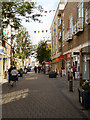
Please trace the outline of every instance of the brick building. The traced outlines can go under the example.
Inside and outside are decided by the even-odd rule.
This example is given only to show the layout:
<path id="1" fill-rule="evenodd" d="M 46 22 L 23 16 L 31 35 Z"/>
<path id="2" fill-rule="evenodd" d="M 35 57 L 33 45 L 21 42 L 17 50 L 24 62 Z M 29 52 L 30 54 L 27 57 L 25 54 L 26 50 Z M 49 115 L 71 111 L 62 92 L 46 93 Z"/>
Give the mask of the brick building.
<path id="1" fill-rule="evenodd" d="M 58 55 L 57 57 L 61 62 L 61 66 L 58 66 L 65 68 L 66 74 L 72 68 L 70 67 L 74 65 L 76 66 L 76 72 L 81 75 L 77 77 L 82 77 L 84 79 L 90 79 L 90 52 L 89 54 L 90 48 L 90 37 L 89 33 L 90 27 L 90 2 L 67 2 L 65 5 L 63 12 L 60 9 L 60 7 L 56 10 L 62 13 L 58 16 L 61 16 L 61 41 L 60 48 L 61 46 L 61 51 Z M 52 49 L 53 51 L 53 46 L 55 50 L 57 50 L 54 46 L 53 43 L 54 43 L 56 39 L 53 40 L 53 36 L 52 39 Z M 53 55 L 52 60 L 53 62 L 53 58 L 57 55 L 57 52 L 54 51 L 52 55 Z M 61 5 L 62 3 L 59 3 L 59 7 Z M 54 19 L 54 21 L 53 23 L 56 21 Z M 58 44 L 59 46 L 59 41 Z M 53 26 L 55 25 L 51 25 Z M 71 61 L 72 59 L 72 63 Z M 56 14 L 55 15 L 56 17 Z M 71 66 L 70 65 L 71 63 Z"/>

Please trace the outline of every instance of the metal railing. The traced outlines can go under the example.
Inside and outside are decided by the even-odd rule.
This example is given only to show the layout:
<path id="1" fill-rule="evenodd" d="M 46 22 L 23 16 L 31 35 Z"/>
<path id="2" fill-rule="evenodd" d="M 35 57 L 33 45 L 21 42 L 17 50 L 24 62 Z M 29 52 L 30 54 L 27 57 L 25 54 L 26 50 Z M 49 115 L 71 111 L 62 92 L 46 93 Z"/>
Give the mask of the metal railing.
<path id="1" fill-rule="evenodd" d="M 84 21 L 83 17 L 79 17 L 81 18 L 78 18 L 77 22 L 74 24 L 73 29 L 73 34 L 77 34 L 78 32 L 83 31 L 84 22 L 83 19 Z"/>
<path id="2" fill-rule="evenodd" d="M 83 17 L 79 17 L 81 18 L 78 18 L 77 25 L 77 31 L 83 31 L 83 29 L 84 21 L 82 20 L 84 20 Z"/>
<path id="3" fill-rule="evenodd" d="M 72 31 L 73 30 L 69 28 L 69 29 L 65 35 L 65 41 L 73 40 L 72 39 L 72 35 L 73 37 Z"/>
<path id="4" fill-rule="evenodd" d="M 61 34 L 61 30 L 59 33 L 58 40 L 60 40 L 62 36 Z"/>

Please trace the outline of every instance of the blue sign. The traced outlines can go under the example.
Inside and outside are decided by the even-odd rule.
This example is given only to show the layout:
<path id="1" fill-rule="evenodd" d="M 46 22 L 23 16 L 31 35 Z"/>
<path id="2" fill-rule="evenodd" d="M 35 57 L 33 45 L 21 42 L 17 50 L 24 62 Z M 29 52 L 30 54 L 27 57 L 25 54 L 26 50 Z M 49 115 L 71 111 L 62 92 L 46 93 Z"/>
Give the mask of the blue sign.
<path id="1" fill-rule="evenodd" d="M 0 53 L 3 53 L 3 49 L 0 49 Z"/>
<path id="2" fill-rule="evenodd" d="M 19 61 L 22 62 L 22 60 Z"/>

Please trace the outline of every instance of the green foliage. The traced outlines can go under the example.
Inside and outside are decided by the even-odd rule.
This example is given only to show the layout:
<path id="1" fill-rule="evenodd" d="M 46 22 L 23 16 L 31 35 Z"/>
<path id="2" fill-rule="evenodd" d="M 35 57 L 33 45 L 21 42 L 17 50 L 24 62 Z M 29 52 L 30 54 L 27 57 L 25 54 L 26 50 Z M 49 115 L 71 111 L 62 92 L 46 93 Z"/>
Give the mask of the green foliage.
<path id="1" fill-rule="evenodd" d="M 34 2 L 25 2 L 22 1 L 18 2 L 2 2 L 2 16 L 3 20 L 5 18 L 7 18 L 7 21 L 4 22 L 8 25 L 10 21 L 10 19 L 13 19 L 13 23 L 14 21 L 15 25 L 13 25 L 18 27 L 19 24 L 20 26 L 21 21 L 22 20 L 17 17 L 19 16 L 23 16 L 26 20 L 27 21 L 29 22 L 29 18 L 30 18 L 35 21 L 36 20 L 40 22 L 40 20 L 36 17 L 40 17 L 42 15 L 40 14 L 35 14 L 37 13 L 33 14 L 32 14 L 34 9 L 38 9 L 39 11 L 43 8 L 38 8 L 36 7 Z"/>
<path id="2" fill-rule="evenodd" d="M 43 46 L 47 46 L 46 42 L 41 41 L 39 44 L 39 47 L 37 49 L 36 53 L 37 53 L 36 57 L 40 64 L 43 64 L 44 60 L 45 61 L 49 62 L 50 61 L 51 53 L 51 48 L 41 47 Z"/>
<path id="3" fill-rule="evenodd" d="M 30 47 L 31 43 L 29 38 L 30 36 L 26 34 L 28 33 L 22 34 L 22 30 L 21 32 L 17 34 L 16 39 L 17 37 L 16 42 L 16 43 L 14 47 L 16 48 L 15 51 L 14 57 L 18 57 L 20 59 L 24 59 L 30 56 L 32 51 L 31 51 Z"/>
<path id="4" fill-rule="evenodd" d="M 48 73 L 55 73 L 55 71 L 51 71 Z"/>

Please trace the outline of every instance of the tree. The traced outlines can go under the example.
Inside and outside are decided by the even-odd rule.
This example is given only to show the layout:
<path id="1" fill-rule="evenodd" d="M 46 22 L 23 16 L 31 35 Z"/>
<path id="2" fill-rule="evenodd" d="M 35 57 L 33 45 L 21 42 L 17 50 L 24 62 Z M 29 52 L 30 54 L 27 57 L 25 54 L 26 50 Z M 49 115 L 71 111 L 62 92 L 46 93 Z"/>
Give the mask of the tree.
<path id="1" fill-rule="evenodd" d="M 27 58 L 31 55 L 32 51 L 30 47 L 31 46 L 30 37 L 25 31 L 22 30 L 20 31 L 19 32 L 16 36 L 16 42 L 14 46 L 15 50 L 14 57 L 19 57 L 17 58 L 22 59 L 22 63 L 23 63 L 25 58 Z M 24 32 L 24 33 L 23 34 L 23 32 Z"/>
<path id="2" fill-rule="evenodd" d="M 14 23 L 14 27 L 18 27 L 19 24 L 20 26 L 21 20 L 21 19 L 17 17 L 19 16 L 23 16 L 26 20 L 26 22 L 29 22 L 29 18 L 30 18 L 35 21 L 39 21 L 40 23 L 40 21 L 37 17 L 43 16 L 40 14 L 34 13 L 34 9 L 38 9 L 39 11 L 43 9 L 42 8 L 41 6 L 37 7 L 34 5 L 37 5 L 33 2 L 25 2 L 22 1 L 18 2 L 2 2 L 2 19 L 6 19 L 5 23 L 4 21 L 2 22 L 8 25 L 10 21 L 10 19 L 12 19 Z"/>
<path id="3" fill-rule="evenodd" d="M 40 64 L 43 64 L 44 61 L 49 62 L 50 60 L 51 54 L 51 50 L 50 45 L 49 47 L 45 41 L 41 41 L 39 44 L 39 45 L 36 51 L 37 55 L 36 53 L 36 57 Z"/>

